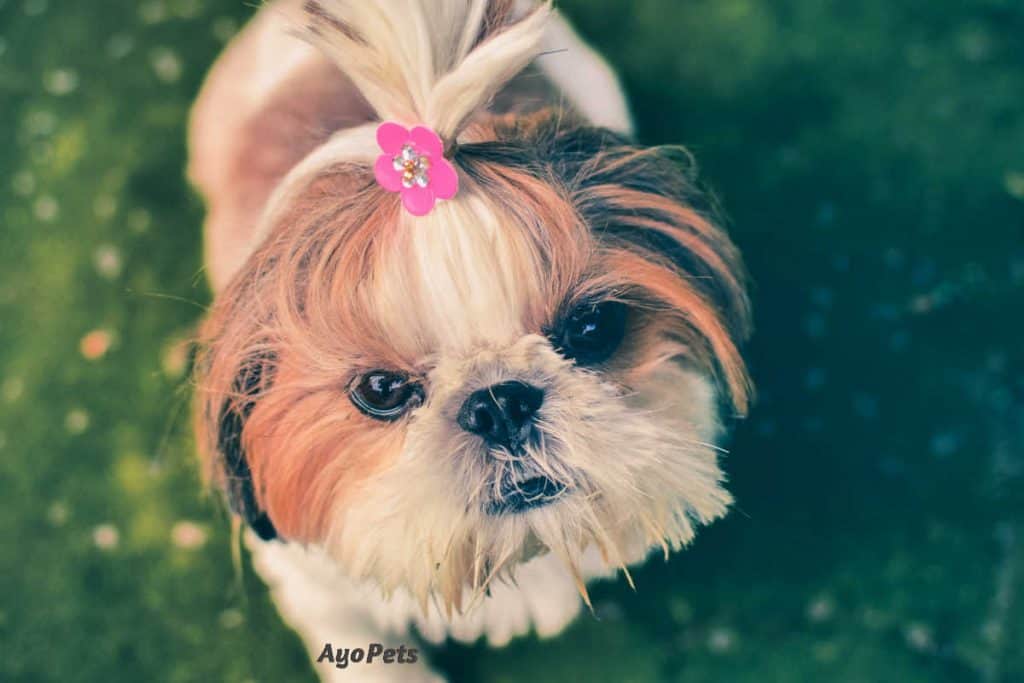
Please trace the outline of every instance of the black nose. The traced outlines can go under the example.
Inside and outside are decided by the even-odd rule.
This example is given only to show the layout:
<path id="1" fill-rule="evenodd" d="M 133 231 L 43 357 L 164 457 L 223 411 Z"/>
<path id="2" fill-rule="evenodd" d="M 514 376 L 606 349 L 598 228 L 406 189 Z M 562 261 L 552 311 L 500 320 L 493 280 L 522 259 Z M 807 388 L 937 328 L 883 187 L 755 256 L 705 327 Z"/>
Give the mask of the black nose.
<path id="1" fill-rule="evenodd" d="M 523 382 L 509 381 L 473 392 L 463 404 L 458 415 L 458 424 L 467 431 L 482 437 L 490 444 L 504 446 L 515 451 L 531 434 L 534 415 L 542 405 L 544 395 L 542 390 Z"/>

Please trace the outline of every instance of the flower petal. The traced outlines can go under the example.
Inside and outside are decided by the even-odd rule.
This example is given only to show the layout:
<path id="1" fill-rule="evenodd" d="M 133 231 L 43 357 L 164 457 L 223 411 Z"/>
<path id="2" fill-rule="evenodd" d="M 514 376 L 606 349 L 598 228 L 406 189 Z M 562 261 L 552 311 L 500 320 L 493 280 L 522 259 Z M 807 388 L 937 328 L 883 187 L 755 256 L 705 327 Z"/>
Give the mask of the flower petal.
<path id="1" fill-rule="evenodd" d="M 433 165 L 430 171 L 430 186 L 437 198 L 449 199 L 455 196 L 458 191 L 459 183 L 457 172 L 453 165 L 447 160 L 442 157 L 437 157 L 432 160 Z"/>
<path id="2" fill-rule="evenodd" d="M 377 182 L 385 189 L 391 192 L 397 192 L 403 190 L 402 179 L 402 174 L 394 169 L 391 154 L 385 154 L 378 157 L 374 167 L 374 171 Z"/>
<path id="3" fill-rule="evenodd" d="M 432 210 L 435 203 L 435 198 L 433 190 L 429 187 L 425 188 L 414 186 L 413 188 L 403 189 L 402 194 L 403 204 L 410 214 L 417 216 L 423 216 L 427 214 Z"/>
<path id="4" fill-rule="evenodd" d="M 435 158 L 439 158 L 443 156 L 444 151 L 442 142 L 438 135 L 432 130 L 423 126 L 415 126 L 409 133 L 409 137 L 421 152 Z"/>
<path id="5" fill-rule="evenodd" d="M 393 122 L 384 122 L 377 128 L 376 135 L 378 144 L 383 151 L 388 154 L 394 155 L 401 151 L 402 146 L 410 139 L 410 132 L 405 127 Z"/>

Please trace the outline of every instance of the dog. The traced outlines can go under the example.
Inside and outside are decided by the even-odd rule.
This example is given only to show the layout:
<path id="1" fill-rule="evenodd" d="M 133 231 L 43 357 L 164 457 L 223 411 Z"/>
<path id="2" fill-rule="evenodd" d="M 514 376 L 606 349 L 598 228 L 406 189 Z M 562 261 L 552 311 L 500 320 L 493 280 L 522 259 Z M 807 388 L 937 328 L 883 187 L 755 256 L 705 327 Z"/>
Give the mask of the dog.
<path id="1" fill-rule="evenodd" d="M 284 619 L 304 638 L 324 680 L 440 680 L 422 655 L 394 664 L 397 638 L 487 640 L 496 647 L 532 630 L 542 637 L 559 633 L 588 602 L 586 582 L 623 572 L 656 551 L 666 555 L 689 544 L 698 528 L 724 515 L 731 504 L 717 457 L 728 417 L 745 414 L 752 390 L 740 348 L 751 330 L 744 267 L 684 149 L 636 144 L 628 107 L 613 71 L 547 3 L 492 0 L 278 0 L 265 4 L 219 58 L 198 95 L 190 123 L 189 177 L 206 202 L 205 263 L 215 301 L 202 325 L 195 371 L 195 431 L 206 474 L 249 530 L 246 541 Z"/>

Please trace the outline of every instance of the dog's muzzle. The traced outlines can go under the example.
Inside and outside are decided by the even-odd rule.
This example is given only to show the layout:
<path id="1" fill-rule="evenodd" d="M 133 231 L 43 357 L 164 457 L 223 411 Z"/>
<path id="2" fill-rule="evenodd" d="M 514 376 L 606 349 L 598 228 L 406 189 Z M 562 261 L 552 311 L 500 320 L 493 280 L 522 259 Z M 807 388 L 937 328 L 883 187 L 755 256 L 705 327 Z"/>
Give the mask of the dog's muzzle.
<path id="1" fill-rule="evenodd" d="M 465 431 L 480 436 L 490 447 L 504 447 L 511 453 L 517 453 L 532 436 L 534 431 L 534 419 L 543 402 L 544 396 L 543 390 L 521 381 L 507 381 L 473 392 L 462 405 L 457 418 L 458 423 Z"/>
<path id="2" fill-rule="evenodd" d="M 492 452 L 505 451 L 507 457 L 515 459 L 523 456 L 524 446 L 536 437 L 535 419 L 544 399 L 544 390 L 522 381 L 507 381 L 473 392 L 464 402 L 458 414 L 457 422 L 464 431 L 480 436 Z M 523 472 L 528 467 L 514 467 L 499 484 L 497 496 L 485 504 L 485 511 L 491 515 L 515 514 L 546 505 L 558 499 L 567 487 L 545 476 L 538 476 Z"/>

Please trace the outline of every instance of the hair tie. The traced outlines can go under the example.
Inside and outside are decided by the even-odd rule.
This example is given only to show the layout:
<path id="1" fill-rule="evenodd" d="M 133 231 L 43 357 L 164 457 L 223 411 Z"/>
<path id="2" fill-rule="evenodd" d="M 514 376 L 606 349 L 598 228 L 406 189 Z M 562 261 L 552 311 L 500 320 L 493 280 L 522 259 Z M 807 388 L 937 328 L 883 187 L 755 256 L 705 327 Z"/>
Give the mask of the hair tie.
<path id="1" fill-rule="evenodd" d="M 384 122 L 377 129 L 376 136 L 378 144 L 383 153 L 377 159 L 374 169 L 377 182 L 389 192 L 400 192 L 404 206 L 409 213 L 416 216 L 427 215 L 433 208 L 437 199 L 450 199 L 456 195 L 459 183 L 456 169 L 445 157 L 445 147 L 438 134 L 426 126 L 416 126 L 410 130 L 394 122 Z"/>

